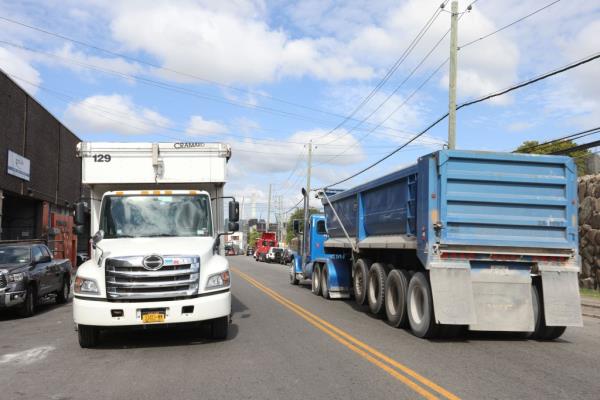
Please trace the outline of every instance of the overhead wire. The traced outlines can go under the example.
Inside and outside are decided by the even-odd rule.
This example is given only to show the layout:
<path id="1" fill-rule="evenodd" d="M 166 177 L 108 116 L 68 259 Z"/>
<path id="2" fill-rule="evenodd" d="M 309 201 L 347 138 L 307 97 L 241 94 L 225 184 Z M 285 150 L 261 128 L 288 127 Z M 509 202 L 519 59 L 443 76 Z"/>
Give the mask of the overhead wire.
<path id="1" fill-rule="evenodd" d="M 549 145 L 559 143 L 568 140 L 575 140 L 595 134 L 600 132 L 600 126 L 593 128 L 589 129 L 565 136 L 564 136 L 544 142 L 533 145 L 520 149 L 521 152 L 530 152 L 533 150 L 539 149 Z"/>
<path id="2" fill-rule="evenodd" d="M 505 89 L 474 100 L 463 103 L 455 109 L 458 110 L 508 93 L 548 78 L 593 61 L 600 58 L 600 53 L 596 53 L 592 55 L 551 71 L 527 80 Z M 392 156 L 445 119 L 449 113 L 445 113 L 412 138 L 405 143 L 399 146 L 390 153 L 350 176 L 336 182 L 325 186 L 321 189 L 338 185 L 364 173 Z"/>
<path id="3" fill-rule="evenodd" d="M 363 100 L 354 108 L 352 112 L 333 128 L 318 139 L 322 139 L 328 136 L 343 126 L 347 122 L 356 115 L 356 113 L 362 109 L 385 84 L 401 65 L 427 32 L 433 23 L 437 18 L 441 12 L 441 10 L 449 0 L 445 0 L 441 5 L 437 7 L 433 14 L 426 22 L 417 35 L 394 63 L 388 70 L 384 76 Z"/>

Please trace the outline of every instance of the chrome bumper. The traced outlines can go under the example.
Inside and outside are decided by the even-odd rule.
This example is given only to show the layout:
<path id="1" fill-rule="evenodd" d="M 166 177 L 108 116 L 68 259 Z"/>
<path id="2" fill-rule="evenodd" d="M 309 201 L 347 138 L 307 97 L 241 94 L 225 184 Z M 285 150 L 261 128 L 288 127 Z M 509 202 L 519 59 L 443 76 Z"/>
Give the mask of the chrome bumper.
<path id="1" fill-rule="evenodd" d="M 7 307 L 11 307 L 23 303 L 25 300 L 26 295 L 26 291 L 9 291 L 5 290 L 8 288 L 4 288 L 0 290 L 0 308 Z"/>

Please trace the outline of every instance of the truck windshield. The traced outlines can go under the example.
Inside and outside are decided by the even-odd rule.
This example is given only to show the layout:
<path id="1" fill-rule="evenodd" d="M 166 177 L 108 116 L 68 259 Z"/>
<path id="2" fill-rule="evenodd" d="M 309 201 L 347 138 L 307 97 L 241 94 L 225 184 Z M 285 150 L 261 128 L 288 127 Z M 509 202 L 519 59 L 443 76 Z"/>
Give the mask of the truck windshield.
<path id="1" fill-rule="evenodd" d="M 0 264 L 7 264 L 26 263 L 30 261 L 30 251 L 28 247 L 2 247 L 0 250 Z"/>
<path id="2" fill-rule="evenodd" d="M 205 195 L 175 195 L 171 196 L 161 195 L 152 196 L 142 195 L 136 196 L 106 196 L 103 201 L 100 220 L 100 229 L 104 230 L 104 238 L 148 237 L 212 236 L 211 211 L 209 198 Z"/>

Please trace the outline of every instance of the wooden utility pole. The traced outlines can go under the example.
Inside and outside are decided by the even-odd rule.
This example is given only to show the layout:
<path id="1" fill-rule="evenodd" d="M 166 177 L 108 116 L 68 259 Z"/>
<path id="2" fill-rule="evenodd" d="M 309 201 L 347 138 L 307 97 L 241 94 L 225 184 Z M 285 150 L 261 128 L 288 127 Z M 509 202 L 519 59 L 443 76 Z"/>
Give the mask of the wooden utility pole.
<path id="1" fill-rule="evenodd" d="M 269 184 L 268 199 L 268 207 L 267 214 L 266 227 L 266 231 L 269 232 L 270 230 L 270 225 L 271 205 L 271 198 L 272 184 Z"/>
<path id="2" fill-rule="evenodd" d="M 451 4 L 451 24 L 450 47 L 449 81 L 449 109 L 448 132 L 448 149 L 455 149 L 456 145 L 456 108 L 457 62 L 457 33 L 458 11 L 458 2 L 453 0 Z"/>

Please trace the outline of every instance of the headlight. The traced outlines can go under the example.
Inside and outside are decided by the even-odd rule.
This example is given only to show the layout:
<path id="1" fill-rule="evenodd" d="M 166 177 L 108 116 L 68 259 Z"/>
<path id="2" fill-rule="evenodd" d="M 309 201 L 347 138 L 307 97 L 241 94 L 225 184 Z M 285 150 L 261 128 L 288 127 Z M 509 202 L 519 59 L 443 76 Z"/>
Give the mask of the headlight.
<path id="1" fill-rule="evenodd" d="M 208 279 L 206 286 L 206 289 L 212 289 L 216 288 L 229 286 L 230 282 L 230 276 L 229 271 L 223 271 L 223 272 L 211 275 Z"/>
<path id="2" fill-rule="evenodd" d="M 74 293 L 89 294 L 99 294 L 99 289 L 96 281 L 92 279 L 86 278 L 76 277 L 74 288 Z"/>
<path id="3" fill-rule="evenodd" d="M 8 282 L 19 282 L 23 280 L 25 275 L 24 273 L 16 273 L 12 274 L 9 274 L 7 277 Z"/>

